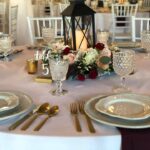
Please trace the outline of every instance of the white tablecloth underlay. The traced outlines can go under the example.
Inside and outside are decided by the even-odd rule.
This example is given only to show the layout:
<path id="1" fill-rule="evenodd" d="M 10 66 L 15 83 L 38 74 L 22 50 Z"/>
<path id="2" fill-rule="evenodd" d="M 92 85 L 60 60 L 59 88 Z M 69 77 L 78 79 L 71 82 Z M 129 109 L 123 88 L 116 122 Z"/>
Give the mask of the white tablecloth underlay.
<path id="1" fill-rule="evenodd" d="M 59 97 L 55 96 L 52 96 L 49 92 L 50 89 L 54 88 L 55 84 L 39 83 L 35 82 L 34 79 L 36 75 L 30 75 L 26 72 L 25 67 L 26 59 L 33 57 L 33 51 L 26 50 L 24 46 L 24 52 L 15 56 L 12 62 L 0 62 L 0 90 L 14 90 L 21 91 L 31 96 L 35 104 L 40 104 L 45 102 L 49 102 L 52 105 L 58 104 L 60 108 L 60 112 L 57 116 L 50 119 L 39 132 L 32 131 L 36 124 L 43 118 L 42 116 L 37 119 L 27 131 L 21 131 L 20 127 L 13 131 L 8 131 L 9 122 L 5 125 L 0 125 L 0 150 L 42 150 L 40 149 L 70 150 L 120 150 L 121 144 L 121 136 L 117 129 L 117 128 L 104 125 L 99 123 L 93 122 L 94 126 L 96 129 L 96 134 L 91 134 L 88 130 L 84 118 L 80 114 L 80 119 L 83 131 L 80 133 L 76 132 L 69 110 L 69 104 L 76 101 L 81 100 L 86 100 L 92 97 L 105 93 L 109 93 L 112 91 L 112 87 L 120 83 L 119 77 L 115 75 L 99 78 L 101 79 L 91 80 L 89 79 L 83 82 L 81 81 L 64 81 L 64 87 L 69 90 L 68 94 Z M 149 68 L 150 64 L 150 60 L 146 60 L 142 59 L 145 55 L 138 53 L 136 61 L 136 73 L 132 75 L 127 78 L 127 85 L 131 88 L 133 92 L 140 93 L 149 94 L 150 83 L 149 81 L 150 77 L 150 73 Z"/>

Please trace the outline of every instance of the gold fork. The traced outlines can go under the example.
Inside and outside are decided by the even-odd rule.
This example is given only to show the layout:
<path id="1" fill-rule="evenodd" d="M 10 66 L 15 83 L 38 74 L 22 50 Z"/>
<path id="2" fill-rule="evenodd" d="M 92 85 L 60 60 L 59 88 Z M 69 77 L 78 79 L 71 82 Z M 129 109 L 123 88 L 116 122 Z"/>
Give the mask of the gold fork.
<path id="1" fill-rule="evenodd" d="M 91 133 L 95 133 L 96 132 L 94 127 L 92 123 L 90 118 L 89 118 L 85 112 L 84 108 L 85 102 L 84 101 L 80 101 L 79 103 L 78 101 L 78 106 L 80 113 L 84 115 L 86 119 L 89 130 Z"/>
<path id="2" fill-rule="evenodd" d="M 80 132 L 82 131 L 80 123 L 78 117 L 78 111 L 77 104 L 76 103 L 72 103 L 71 105 L 70 103 L 70 111 L 73 116 L 74 116 L 76 129 L 79 133 Z"/>

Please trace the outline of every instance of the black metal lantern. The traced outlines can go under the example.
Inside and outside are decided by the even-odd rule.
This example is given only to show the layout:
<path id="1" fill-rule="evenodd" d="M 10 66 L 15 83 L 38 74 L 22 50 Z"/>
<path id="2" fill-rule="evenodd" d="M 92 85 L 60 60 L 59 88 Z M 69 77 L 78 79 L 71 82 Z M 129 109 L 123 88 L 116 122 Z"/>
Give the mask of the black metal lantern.
<path id="1" fill-rule="evenodd" d="M 95 11 L 94 11 L 86 5 L 84 4 L 84 0 L 70 0 L 70 5 L 61 13 L 63 18 L 64 37 L 65 46 L 66 45 L 70 45 L 72 49 L 76 50 L 77 49 L 85 49 L 89 47 L 94 47 L 95 43 L 95 19 L 94 17 Z"/>

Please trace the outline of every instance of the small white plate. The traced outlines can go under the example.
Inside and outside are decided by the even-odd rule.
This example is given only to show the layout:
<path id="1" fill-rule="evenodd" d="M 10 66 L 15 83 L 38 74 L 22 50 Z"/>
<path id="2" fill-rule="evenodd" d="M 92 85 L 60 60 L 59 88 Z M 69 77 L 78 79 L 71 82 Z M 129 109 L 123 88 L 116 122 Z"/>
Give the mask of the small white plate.
<path id="1" fill-rule="evenodd" d="M 102 99 L 96 103 L 95 108 L 98 111 L 103 114 L 118 118 L 130 120 L 138 120 L 145 119 L 149 117 L 150 117 L 150 96 L 148 96 L 137 94 L 128 93 L 124 93 L 122 94 L 118 94 L 110 96 L 107 97 Z"/>
<path id="2" fill-rule="evenodd" d="M 17 97 L 14 93 L 8 92 L 0 92 L 0 113 L 3 112 L 16 108 L 19 104 L 19 100 L 18 95 Z"/>

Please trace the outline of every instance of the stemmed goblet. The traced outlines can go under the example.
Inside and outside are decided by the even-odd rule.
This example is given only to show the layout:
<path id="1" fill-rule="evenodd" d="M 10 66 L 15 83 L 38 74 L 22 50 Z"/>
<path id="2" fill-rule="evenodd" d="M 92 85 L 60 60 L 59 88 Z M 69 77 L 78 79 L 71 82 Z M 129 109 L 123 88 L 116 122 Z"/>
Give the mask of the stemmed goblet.
<path id="1" fill-rule="evenodd" d="M 52 95 L 61 96 L 59 95 L 63 95 L 68 92 L 67 91 L 67 90 L 62 89 L 62 80 L 63 82 L 66 78 L 66 75 L 68 71 L 69 64 L 68 60 L 66 60 L 59 58 L 53 59 L 55 58 L 50 58 L 49 60 L 50 72 L 52 77 L 52 81 L 53 79 L 56 83 L 56 89 L 51 91 Z"/>
<path id="2" fill-rule="evenodd" d="M 141 34 L 141 43 L 143 49 L 144 47 L 145 51 L 146 49 L 147 55 L 144 57 L 150 59 L 150 31 L 143 31 Z"/>
<path id="3" fill-rule="evenodd" d="M 128 89 L 130 88 L 126 87 L 125 80 L 126 76 L 127 76 L 134 71 L 135 63 L 135 52 L 132 50 L 121 50 L 123 51 L 115 52 L 113 54 L 113 66 L 115 73 L 121 77 L 121 83 L 120 87 L 114 88 L 114 92 L 116 93 L 121 92 L 126 92 L 130 90 Z"/>

